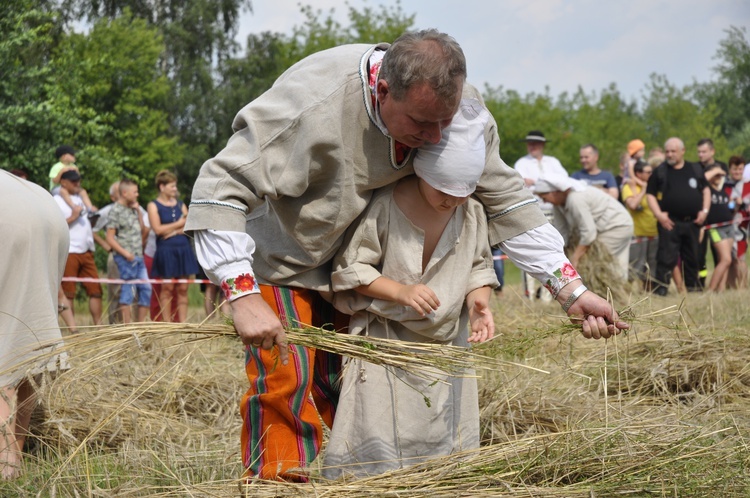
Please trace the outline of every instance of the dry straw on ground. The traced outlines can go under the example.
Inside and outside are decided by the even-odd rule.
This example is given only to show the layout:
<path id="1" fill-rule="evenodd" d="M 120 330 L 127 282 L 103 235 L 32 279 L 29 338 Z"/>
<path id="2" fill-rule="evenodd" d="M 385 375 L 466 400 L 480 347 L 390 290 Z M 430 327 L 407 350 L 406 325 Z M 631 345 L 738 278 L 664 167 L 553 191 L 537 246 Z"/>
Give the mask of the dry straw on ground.
<path id="1" fill-rule="evenodd" d="M 747 339 L 749 291 L 715 295 L 692 295 L 665 299 L 631 298 L 635 329 L 608 342 L 582 339 L 555 307 L 531 304 L 509 293 L 495 304 L 498 338 L 470 351 L 477 364 L 496 367 L 479 369 L 483 448 L 362 480 L 326 482 L 318 477 L 319 461 L 312 468 L 312 484 L 256 483 L 249 487 L 249 496 L 437 496 L 745 496 L 750 492 L 748 439 L 750 435 L 750 343 Z M 0 496 L 237 496 L 240 473 L 238 399 L 246 387 L 241 346 L 225 325 L 153 326 L 138 331 L 125 327 L 105 327 L 67 341 L 73 369 L 40 386 L 46 416 L 40 417 L 22 479 L 0 484 Z M 431 355 L 412 351 L 330 342 L 326 348 L 362 348 L 358 353 L 398 362 Z M 464 366 L 456 357 L 447 363 Z"/>

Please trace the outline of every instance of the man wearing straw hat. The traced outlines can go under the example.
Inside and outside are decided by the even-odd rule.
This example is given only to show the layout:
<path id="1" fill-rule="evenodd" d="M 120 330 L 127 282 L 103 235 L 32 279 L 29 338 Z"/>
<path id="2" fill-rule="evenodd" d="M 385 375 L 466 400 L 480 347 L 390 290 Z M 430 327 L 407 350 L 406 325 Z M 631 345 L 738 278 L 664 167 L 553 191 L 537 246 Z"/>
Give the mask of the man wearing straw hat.
<path id="1" fill-rule="evenodd" d="M 247 477 L 305 481 L 304 469 L 318 454 L 323 434 L 320 418 L 330 426 L 336 408 L 338 365 L 333 355 L 287 343 L 284 328 L 336 322 L 332 308 L 323 297 L 330 294 L 331 259 L 342 244 L 345 230 L 364 211 L 374 191 L 413 173 L 413 151 L 426 143 L 438 143 L 458 108 L 460 97 L 482 99 L 477 89 L 464 84 L 466 73 L 464 53 L 454 39 L 433 29 L 404 34 L 391 45 L 346 45 L 311 55 L 288 69 L 267 92 L 241 110 L 233 122 L 235 133 L 224 150 L 204 164 L 194 188 L 186 229 L 194 232 L 198 258 L 210 279 L 219 285 L 231 303 L 235 328 L 246 346 L 246 370 L 251 387 L 242 400 L 242 455 Z M 585 337 L 609 337 L 625 326 L 605 300 L 584 289 L 575 270 L 562 272 L 570 266 L 562 253 L 562 245 L 517 175 L 500 160 L 496 125 L 491 119 L 485 130 L 487 164 L 475 194 L 487 211 L 490 244 L 516 239 L 505 247 L 513 259 L 518 254 L 532 255 L 523 266 L 545 280 L 571 316 L 585 317 L 582 328 Z"/>
<path id="2" fill-rule="evenodd" d="M 531 192 L 535 192 L 535 183 L 542 176 L 568 176 L 567 172 L 558 159 L 552 156 L 543 154 L 547 140 L 543 132 L 539 130 L 530 130 L 521 141 L 526 143 L 528 153 L 516 161 L 514 168 L 522 177 L 525 185 Z M 534 300 L 537 296 L 537 291 L 542 301 L 551 302 L 551 294 L 543 293 L 532 275 L 525 273 L 522 273 L 525 292 L 528 298 Z M 553 206 L 538 198 L 540 208 L 548 220 L 552 220 L 552 214 Z"/>

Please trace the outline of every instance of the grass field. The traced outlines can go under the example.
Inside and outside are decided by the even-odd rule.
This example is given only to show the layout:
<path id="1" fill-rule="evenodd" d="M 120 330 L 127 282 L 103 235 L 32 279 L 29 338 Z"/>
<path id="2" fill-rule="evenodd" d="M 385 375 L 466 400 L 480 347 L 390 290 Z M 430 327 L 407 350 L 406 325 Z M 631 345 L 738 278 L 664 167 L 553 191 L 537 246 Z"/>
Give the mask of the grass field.
<path id="1" fill-rule="evenodd" d="M 316 482 L 306 485 L 266 483 L 252 487 L 251 496 L 425 496 L 438 497 L 469 496 L 637 496 L 750 496 L 750 291 L 730 291 L 720 294 L 669 295 L 666 299 L 637 294 L 613 305 L 631 318 L 633 330 L 607 341 L 584 340 L 565 320 L 557 304 L 532 303 L 522 298 L 517 270 L 509 264 L 504 297 L 493 302 L 498 332 L 495 340 L 475 348 L 475 352 L 518 363 L 483 373 L 479 383 L 483 445 L 480 450 L 435 460 L 418 466 L 355 482 Z M 237 337 L 180 333 L 158 339 L 142 334 L 103 340 L 104 330 L 89 329 L 70 351 L 73 369 L 41 386 L 43 409 L 36 415 L 35 435 L 20 479 L 0 483 L 0 496 L 238 496 L 237 479 L 240 474 L 238 399 L 246 386 L 243 369 L 243 352 Z M 194 322 L 202 318 L 201 310 L 190 309 Z"/>

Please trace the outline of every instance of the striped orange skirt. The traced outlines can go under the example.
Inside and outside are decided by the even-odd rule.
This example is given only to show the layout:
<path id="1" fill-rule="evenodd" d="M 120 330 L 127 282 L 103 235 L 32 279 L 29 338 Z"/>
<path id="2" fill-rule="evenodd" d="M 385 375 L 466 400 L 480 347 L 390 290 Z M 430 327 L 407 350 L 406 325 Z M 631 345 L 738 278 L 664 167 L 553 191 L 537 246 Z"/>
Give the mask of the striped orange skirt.
<path id="1" fill-rule="evenodd" d="M 287 366 L 278 362 L 278 349 L 266 350 L 246 346 L 246 373 L 251 387 L 242 398 L 240 408 L 242 419 L 241 447 L 245 476 L 303 482 L 307 481 L 305 469 L 316 457 L 321 447 L 323 432 L 321 421 L 331 427 L 338 399 L 338 387 L 337 382 L 341 367 L 341 356 L 310 348 L 289 344 L 290 357 Z M 337 330 L 346 329 L 349 317 L 338 312 L 316 292 L 311 290 L 261 285 L 261 294 L 268 305 L 276 312 L 285 327 L 299 327 L 307 324 L 317 327 L 330 325 Z"/>

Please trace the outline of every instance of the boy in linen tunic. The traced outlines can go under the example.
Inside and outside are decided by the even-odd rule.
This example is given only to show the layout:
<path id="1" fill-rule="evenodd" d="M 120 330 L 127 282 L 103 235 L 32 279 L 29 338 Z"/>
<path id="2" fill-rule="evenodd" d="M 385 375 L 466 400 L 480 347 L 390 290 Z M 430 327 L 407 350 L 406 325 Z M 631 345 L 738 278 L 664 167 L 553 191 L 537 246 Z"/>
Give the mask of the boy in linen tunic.
<path id="1" fill-rule="evenodd" d="M 484 168 L 485 152 L 483 130 L 489 116 L 478 101 L 465 100 L 440 145 L 420 148 L 414 162 L 416 174 L 378 192 L 361 219 L 348 232 L 345 245 L 334 260 L 333 286 L 337 293 L 333 302 L 341 311 L 352 314 L 349 331 L 356 334 L 418 342 L 440 343 L 463 346 L 491 338 L 495 329 L 489 305 L 491 290 L 498 286 L 487 236 L 486 212 L 478 201 L 469 198 Z M 437 371 L 432 379 L 421 378 L 395 368 L 374 365 L 361 360 L 350 360 L 345 370 L 337 417 L 333 426 L 324 464 L 324 475 L 331 479 L 342 474 L 369 475 L 417 463 L 423 460 L 479 446 L 479 418 L 476 378 L 454 377 Z M 431 192 L 444 200 L 436 209 Z"/>

